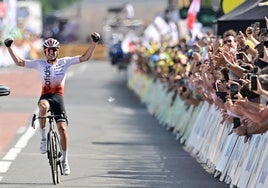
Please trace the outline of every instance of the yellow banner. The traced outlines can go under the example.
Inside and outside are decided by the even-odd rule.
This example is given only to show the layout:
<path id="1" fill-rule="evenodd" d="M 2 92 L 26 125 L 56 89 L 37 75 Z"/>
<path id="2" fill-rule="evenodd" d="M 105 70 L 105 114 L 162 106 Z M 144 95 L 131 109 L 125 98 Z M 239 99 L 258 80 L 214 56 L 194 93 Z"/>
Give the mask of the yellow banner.
<path id="1" fill-rule="evenodd" d="M 222 0 L 222 9 L 225 15 L 226 14 L 228 13 L 240 5 L 246 1 L 244 0 Z"/>

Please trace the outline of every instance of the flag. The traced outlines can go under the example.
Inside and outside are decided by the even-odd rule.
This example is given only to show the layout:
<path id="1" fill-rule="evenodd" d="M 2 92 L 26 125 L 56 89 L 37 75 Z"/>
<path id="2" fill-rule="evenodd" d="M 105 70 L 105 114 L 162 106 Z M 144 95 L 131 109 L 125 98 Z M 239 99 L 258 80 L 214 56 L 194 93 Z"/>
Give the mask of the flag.
<path id="1" fill-rule="evenodd" d="M 197 13 L 199 12 L 201 4 L 201 0 L 193 0 L 191 3 L 191 4 L 188 10 L 187 15 L 186 21 L 188 29 L 193 29 L 193 26 L 196 20 Z"/>

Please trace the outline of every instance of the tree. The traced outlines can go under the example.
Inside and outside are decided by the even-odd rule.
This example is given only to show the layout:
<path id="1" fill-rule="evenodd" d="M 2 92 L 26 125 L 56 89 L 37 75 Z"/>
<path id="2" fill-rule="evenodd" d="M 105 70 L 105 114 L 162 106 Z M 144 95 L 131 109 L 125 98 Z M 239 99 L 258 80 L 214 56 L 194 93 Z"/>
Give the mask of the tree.
<path id="1" fill-rule="evenodd" d="M 78 1 L 76 0 L 39 0 L 42 4 L 42 10 L 44 14 L 47 14 L 66 7 Z"/>

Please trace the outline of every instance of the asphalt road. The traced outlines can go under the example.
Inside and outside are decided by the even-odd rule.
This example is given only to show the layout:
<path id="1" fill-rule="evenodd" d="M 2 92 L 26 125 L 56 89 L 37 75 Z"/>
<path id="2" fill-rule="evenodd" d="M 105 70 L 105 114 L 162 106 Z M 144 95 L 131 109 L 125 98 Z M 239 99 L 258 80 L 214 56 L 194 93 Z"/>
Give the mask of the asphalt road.
<path id="1" fill-rule="evenodd" d="M 70 124 L 69 129 L 70 138 L 69 161 L 71 168 L 71 175 L 62 177 L 62 182 L 56 187 L 63 187 L 80 188 L 84 187 L 101 188 L 202 188 L 228 187 L 203 169 L 199 163 L 182 149 L 181 145 L 175 140 L 175 136 L 163 128 L 147 111 L 145 107 L 133 93 L 126 86 L 127 77 L 125 72 L 119 72 L 107 62 L 92 61 L 70 68 L 65 90 L 65 100 Z M 29 120 L 36 107 L 37 93 L 32 96 L 12 95 L 2 98 L 0 114 L 5 114 L 7 110 L 10 115 L 1 132 L 8 130 L 10 122 L 14 122 L 19 114 L 25 113 L 23 125 L 17 126 L 16 132 L 11 139 L 0 152 L 0 188 L 53 187 L 48 161 L 45 155 L 39 154 L 39 132 L 29 128 Z M 27 71 L 27 75 L 35 73 Z M 13 85 L 14 91 L 17 85 Z M 32 89 L 36 92 L 36 88 Z M 24 92 L 24 88 L 20 92 Z"/>

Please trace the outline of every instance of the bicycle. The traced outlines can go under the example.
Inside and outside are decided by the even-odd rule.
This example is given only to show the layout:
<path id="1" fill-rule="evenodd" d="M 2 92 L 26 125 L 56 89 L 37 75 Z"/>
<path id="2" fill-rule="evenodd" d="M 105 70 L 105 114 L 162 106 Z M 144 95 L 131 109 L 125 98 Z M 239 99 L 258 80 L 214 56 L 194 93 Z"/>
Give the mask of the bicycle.
<path id="1" fill-rule="evenodd" d="M 38 116 L 35 114 L 33 115 L 32 120 L 32 126 L 35 130 L 35 120 L 40 119 L 48 119 L 49 130 L 47 134 L 47 156 L 49 160 L 49 164 L 51 167 L 52 178 L 53 180 L 54 185 L 59 184 L 60 182 L 60 176 L 63 175 L 63 169 L 61 161 L 62 154 L 63 154 L 61 145 L 58 134 L 55 128 L 55 123 L 54 118 L 59 116 L 65 118 L 68 124 L 68 122 L 67 118 L 64 114 L 60 115 L 54 115 L 51 111 L 51 115 L 43 116 Z"/>

